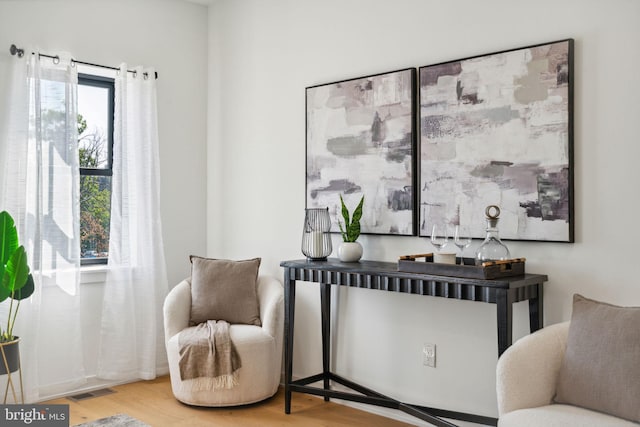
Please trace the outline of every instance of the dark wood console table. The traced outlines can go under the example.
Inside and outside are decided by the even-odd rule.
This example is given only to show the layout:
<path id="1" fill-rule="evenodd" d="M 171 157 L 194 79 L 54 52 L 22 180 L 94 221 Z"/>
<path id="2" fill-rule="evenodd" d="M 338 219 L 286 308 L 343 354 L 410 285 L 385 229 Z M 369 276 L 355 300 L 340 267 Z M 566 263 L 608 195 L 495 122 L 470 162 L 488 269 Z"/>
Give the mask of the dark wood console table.
<path id="1" fill-rule="evenodd" d="M 491 303 L 497 306 L 498 355 L 502 354 L 512 343 L 512 307 L 515 302 L 529 300 L 529 311 L 530 331 L 534 332 L 543 326 L 543 284 L 547 279 L 546 275 L 533 274 L 490 280 L 472 279 L 401 272 L 397 270 L 397 264 L 388 262 L 362 261 L 354 263 L 344 263 L 336 259 L 324 261 L 310 261 L 306 260 L 284 261 L 280 264 L 284 269 L 285 303 L 285 413 L 290 414 L 292 391 L 323 396 L 325 401 L 334 398 L 381 406 L 403 411 L 438 426 L 449 427 L 454 425 L 441 417 L 492 425 L 498 424 L 495 418 L 403 403 L 350 381 L 331 372 L 330 367 L 330 343 L 331 285 L 337 285 Z M 292 379 L 295 297 L 296 281 L 316 282 L 320 284 L 323 366 L 322 373 L 294 381 Z M 330 388 L 331 381 L 344 385 L 360 394 L 337 391 Z M 322 388 L 309 385 L 320 381 L 324 382 Z"/>

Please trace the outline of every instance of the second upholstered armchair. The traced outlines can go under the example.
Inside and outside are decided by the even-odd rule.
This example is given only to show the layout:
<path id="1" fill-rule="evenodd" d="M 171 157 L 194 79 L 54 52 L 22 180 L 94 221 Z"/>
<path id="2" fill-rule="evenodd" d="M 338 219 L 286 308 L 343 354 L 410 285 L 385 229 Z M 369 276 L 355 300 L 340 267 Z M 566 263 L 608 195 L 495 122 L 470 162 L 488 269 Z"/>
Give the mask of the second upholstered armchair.
<path id="1" fill-rule="evenodd" d="M 531 427 L 535 426 L 582 427 L 637 427 L 640 420 L 640 334 L 640 307 L 619 307 L 575 295 L 572 320 L 549 326 L 519 340 L 500 357 L 497 368 L 498 427 Z"/>

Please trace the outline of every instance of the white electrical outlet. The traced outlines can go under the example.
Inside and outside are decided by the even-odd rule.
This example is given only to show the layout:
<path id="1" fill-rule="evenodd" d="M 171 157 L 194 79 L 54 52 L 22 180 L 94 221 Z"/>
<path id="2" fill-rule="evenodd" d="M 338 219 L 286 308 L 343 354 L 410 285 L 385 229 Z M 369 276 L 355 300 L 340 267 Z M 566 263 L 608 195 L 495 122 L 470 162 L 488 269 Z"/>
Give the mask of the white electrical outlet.
<path id="1" fill-rule="evenodd" d="M 436 345 L 431 343 L 424 343 L 423 346 L 423 365 L 435 368 L 436 362 Z"/>

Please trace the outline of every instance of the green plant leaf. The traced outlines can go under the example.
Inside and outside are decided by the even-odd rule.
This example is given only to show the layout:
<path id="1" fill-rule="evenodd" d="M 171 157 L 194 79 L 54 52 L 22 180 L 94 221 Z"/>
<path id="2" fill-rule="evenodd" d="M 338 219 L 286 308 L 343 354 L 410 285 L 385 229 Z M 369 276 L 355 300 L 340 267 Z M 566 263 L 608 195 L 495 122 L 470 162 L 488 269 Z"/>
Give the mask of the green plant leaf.
<path id="1" fill-rule="evenodd" d="M 3 266 L 6 265 L 14 251 L 19 247 L 18 239 L 18 233 L 13 219 L 9 213 L 3 210 L 0 214 L 0 262 Z"/>
<path id="2" fill-rule="evenodd" d="M 0 263 L 0 301 L 5 300 L 3 299 L 7 297 L 2 298 L 3 292 L 3 285 L 6 267 L 5 269 L 5 265 Z M 7 292 L 9 292 L 8 289 Z"/>
<path id="3" fill-rule="evenodd" d="M 360 220 L 362 216 L 363 209 L 364 195 L 361 198 L 359 203 L 353 213 L 350 222 L 349 217 L 349 212 L 344 202 L 342 195 L 340 195 L 340 198 L 342 210 L 342 215 L 345 221 L 344 230 L 341 222 L 338 219 L 338 222 L 343 239 L 344 242 L 356 242 L 361 230 L 360 225 Z"/>
<path id="4" fill-rule="evenodd" d="M 347 242 L 349 240 L 347 240 L 348 238 L 346 232 L 343 227 L 342 223 L 339 219 L 338 221 L 339 229 L 340 229 L 340 233 L 343 239 L 343 241 Z"/>
<path id="5" fill-rule="evenodd" d="M 8 289 L 10 293 L 20 289 L 26 284 L 29 274 L 29 270 L 26 252 L 23 246 L 19 246 L 13 253 L 7 262 L 2 284 L 4 288 Z"/>
<path id="6" fill-rule="evenodd" d="M 32 274 L 29 274 L 26 282 L 23 287 L 15 291 L 12 299 L 19 300 L 25 299 L 29 297 L 34 293 L 35 287 L 34 280 Z"/>
<path id="7" fill-rule="evenodd" d="M 11 289 L 4 286 L 6 280 L 12 282 L 9 271 L 7 273 L 7 264 L 11 258 L 12 254 L 17 250 L 19 244 L 17 231 L 14 220 L 8 212 L 2 211 L 0 214 L 0 301 L 4 301 L 11 293 Z"/>
<path id="8" fill-rule="evenodd" d="M 11 291 L 3 286 L 0 286 L 0 302 L 1 302 L 7 299 L 10 295 Z"/>
<path id="9" fill-rule="evenodd" d="M 349 226 L 347 230 L 348 240 L 346 241 L 351 242 L 356 242 L 360 234 L 360 223 L 358 222 L 352 222 Z"/>
<path id="10" fill-rule="evenodd" d="M 341 207 L 341 212 L 345 222 L 345 227 L 348 227 L 350 223 L 349 214 L 349 212 L 346 206 L 342 197 L 342 195 L 340 195 Z"/>
<path id="11" fill-rule="evenodd" d="M 28 297 L 33 294 L 35 288 L 33 276 L 29 272 L 29 268 L 27 260 L 27 255 L 24 246 L 19 245 L 18 234 L 14 220 L 8 212 L 2 211 L 0 214 L 0 301 L 5 301 L 8 297 L 12 299 L 9 308 L 7 319 L 7 329 L 1 333 L 0 341 L 5 341 L 13 338 L 12 332 L 20 304 L 20 300 Z M 13 300 L 19 300 L 15 305 Z"/>
<path id="12" fill-rule="evenodd" d="M 359 203 L 353 213 L 352 217 L 352 221 L 353 223 L 358 222 L 358 224 L 362 216 L 363 211 L 363 207 L 364 197 L 363 195 Z"/>

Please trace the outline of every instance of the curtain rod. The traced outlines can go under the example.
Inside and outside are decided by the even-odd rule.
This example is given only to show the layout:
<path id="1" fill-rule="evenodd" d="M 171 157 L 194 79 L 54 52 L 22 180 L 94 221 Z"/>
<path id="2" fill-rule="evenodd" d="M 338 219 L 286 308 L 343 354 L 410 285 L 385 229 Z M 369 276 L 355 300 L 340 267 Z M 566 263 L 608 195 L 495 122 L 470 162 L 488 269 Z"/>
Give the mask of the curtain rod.
<path id="1" fill-rule="evenodd" d="M 76 60 L 72 58 L 71 60 L 73 64 L 74 63 L 96 67 L 114 70 L 119 71 L 119 68 L 98 64 L 82 61 Z M 10 45 L 10 51 L 11 55 L 16 55 L 20 58 L 24 56 L 24 49 L 17 48 L 15 44 Z M 53 59 L 55 64 L 55 61 L 60 59 L 58 55 L 53 56 L 48 54 L 38 53 L 39 57 L 45 57 Z M 126 71 L 133 74 L 137 74 L 137 71 L 133 70 L 128 70 Z M 148 72 L 143 72 L 144 77 L 148 77 Z M 155 74 L 155 78 L 158 79 L 158 74 L 156 70 Z M 33 52 L 31 53 L 35 55 L 37 53 Z"/>

